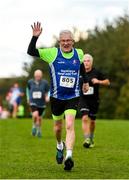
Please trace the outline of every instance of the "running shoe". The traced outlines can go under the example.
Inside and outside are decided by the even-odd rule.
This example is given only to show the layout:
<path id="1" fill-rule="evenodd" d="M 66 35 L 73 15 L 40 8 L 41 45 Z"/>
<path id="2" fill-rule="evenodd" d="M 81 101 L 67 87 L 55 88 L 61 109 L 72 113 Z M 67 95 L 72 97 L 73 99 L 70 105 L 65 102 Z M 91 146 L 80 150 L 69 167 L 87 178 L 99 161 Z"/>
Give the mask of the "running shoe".
<path id="1" fill-rule="evenodd" d="M 41 138 L 42 136 L 41 132 L 39 130 L 37 133 L 37 137 Z"/>
<path id="2" fill-rule="evenodd" d="M 66 159 L 64 163 L 65 167 L 64 165 L 64 170 L 69 171 L 74 167 L 74 162 L 71 157 L 70 157 Z"/>
<path id="3" fill-rule="evenodd" d="M 65 143 L 63 141 L 63 150 L 61 150 L 57 148 L 56 160 L 58 164 L 62 164 L 63 162 L 64 157 L 64 153 Z"/>
<path id="4" fill-rule="evenodd" d="M 95 145 L 93 140 L 91 140 L 90 148 L 93 148 Z"/>
<path id="5" fill-rule="evenodd" d="M 36 136 L 37 131 L 36 128 L 32 128 L 32 135 L 35 136 Z"/>
<path id="6" fill-rule="evenodd" d="M 83 144 L 83 145 L 85 148 L 89 148 L 91 144 L 91 139 L 90 138 L 86 138 Z"/>

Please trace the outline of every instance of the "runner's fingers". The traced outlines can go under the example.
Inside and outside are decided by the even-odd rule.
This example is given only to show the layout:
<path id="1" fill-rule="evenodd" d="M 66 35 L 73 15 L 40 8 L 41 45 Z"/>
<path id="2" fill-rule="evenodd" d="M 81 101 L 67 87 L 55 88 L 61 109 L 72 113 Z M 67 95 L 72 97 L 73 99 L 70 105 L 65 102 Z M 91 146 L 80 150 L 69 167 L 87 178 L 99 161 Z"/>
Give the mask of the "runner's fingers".
<path id="1" fill-rule="evenodd" d="M 37 23 L 37 29 L 40 29 L 40 25 L 41 25 L 38 21 Z"/>
<path id="2" fill-rule="evenodd" d="M 32 30 L 34 30 L 34 26 L 32 24 L 31 26 Z"/>
<path id="3" fill-rule="evenodd" d="M 37 29 L 36 24 L 34 21 L 34 29 Z"/>

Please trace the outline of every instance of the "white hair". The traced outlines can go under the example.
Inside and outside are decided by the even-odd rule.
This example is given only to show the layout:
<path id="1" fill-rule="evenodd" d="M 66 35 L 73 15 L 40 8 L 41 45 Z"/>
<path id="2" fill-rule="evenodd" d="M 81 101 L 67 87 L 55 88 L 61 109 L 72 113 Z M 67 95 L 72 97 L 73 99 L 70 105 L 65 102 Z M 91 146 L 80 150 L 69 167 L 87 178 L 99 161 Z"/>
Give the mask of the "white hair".
<path id="1" fill-rule="evenodd" d="M 43 74 L 41 70 L 38 69 L 34 71 L 34 76 L 38 75 L 37 74 L 41 76 L 41 78 Z"/>
<path id="2" fill-rule="evenodd" d="M 74 38 L 73 33 L 69 30 L 62 30 L 59 34 L 59 40 L 60 38 L 63 34 L 69 34 L 74 41 Z"/>
<path id="3" fill-rule="evenodd" d="M 88 54 L 84 54 L 83 59 L 84 60 L 89 59 L 92 63 L 93 61 L 93 59 L 92 55 Z"/>

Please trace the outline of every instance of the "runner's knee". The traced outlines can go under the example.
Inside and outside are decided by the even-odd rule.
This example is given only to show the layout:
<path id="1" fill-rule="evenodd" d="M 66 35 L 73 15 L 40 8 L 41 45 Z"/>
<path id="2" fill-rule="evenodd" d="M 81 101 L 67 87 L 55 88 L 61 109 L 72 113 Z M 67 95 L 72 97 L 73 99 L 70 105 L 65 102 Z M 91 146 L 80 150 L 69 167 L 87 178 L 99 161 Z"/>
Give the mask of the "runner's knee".
<path id="1" fill-rule="evenodd" d="M 91 120 L 91 125 L 95 125 L 95 120 Z"/>
<path id="2" fill-rule="evenodd" d="M 57 121 L 54 126 L 54 131 L 59 133 L 60 131 L 61 133 L 62 127 L 62 123 L 60 122 L 58 123 Z"/>
<path id="3" fill-rule="evenodd" d="M 89 115 L 86 115 L 82 116 L 82 121 L 84 122 L 88 122 L 89 121 L 88 116 Z"/>
<path id="4" fill-rule="evenodd" d="M 72 121 L 67 121 L 66 126 L 66 130 L 73 130 L 74 128 L 74 122 Z"/>
<path id="5" fill-rule="evenodd" d="M 39 116 L 38 111 L 34 111 L 36 112 L 33 112 L 33 117 L 36 118 Z"/>

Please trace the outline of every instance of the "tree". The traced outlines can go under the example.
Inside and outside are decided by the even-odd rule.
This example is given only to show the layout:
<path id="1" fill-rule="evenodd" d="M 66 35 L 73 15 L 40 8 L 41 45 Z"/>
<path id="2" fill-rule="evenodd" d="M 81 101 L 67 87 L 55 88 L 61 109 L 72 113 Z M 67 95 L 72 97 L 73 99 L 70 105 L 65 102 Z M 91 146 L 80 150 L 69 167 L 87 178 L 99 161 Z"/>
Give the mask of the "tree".
<path id="1" fill-rule="evenodd" d="M 76 42 L 76 47 L 80 47 L 85 51 L 83 52 L 93 54 L 95 67 L 106 73 L 109 78 L 111 82 L 111 86 L 108 90 L 104 88 L 101 89 L 101 93 L 100 94 L 102 97 L 102 101 L 100 105 L 99 117 L 107 118 L 115 118 L 117 113 L 116 109 L 120 108 L 122 104 L 119 104 L 119 97 L 122 95 L 121 90 L 123 93 L 122 89 L 124 85 L 126 88 L 126 84 L 128 80 L 129 64 L 129 17 L 126 13 L 124 16 L 125 17 L 121 17 L 115 20 L 113 24 L 108 23 L 108 21 L 105 21 L 105 26 L 102 30 L 98 27 L 94 27 L 96 28 L 92 31 L 89 31 L 89 35 L 87 40 L 80 40 L 77 44 Z M 125 118 L 129 118 L 128 111 L 126 112 L 128 113 L 124 113 L 123 116 Z M 126 110 L 128 109 L 128 105 L 126 101 L 124 105 L 124 106 Z M 122 118 L 122 113 L 121 116 Z"/>

